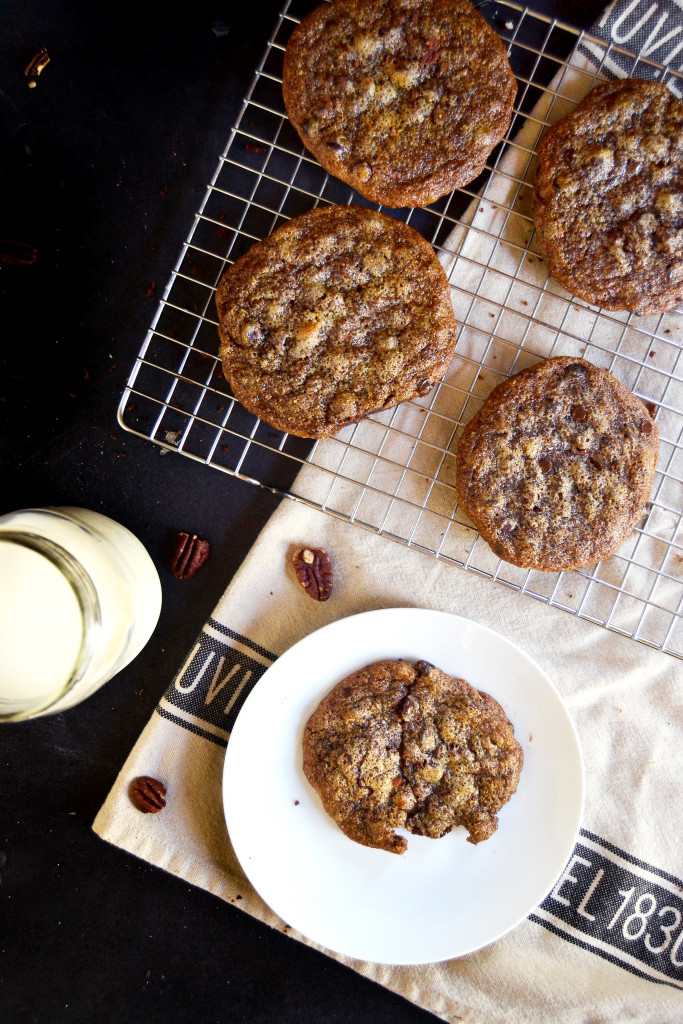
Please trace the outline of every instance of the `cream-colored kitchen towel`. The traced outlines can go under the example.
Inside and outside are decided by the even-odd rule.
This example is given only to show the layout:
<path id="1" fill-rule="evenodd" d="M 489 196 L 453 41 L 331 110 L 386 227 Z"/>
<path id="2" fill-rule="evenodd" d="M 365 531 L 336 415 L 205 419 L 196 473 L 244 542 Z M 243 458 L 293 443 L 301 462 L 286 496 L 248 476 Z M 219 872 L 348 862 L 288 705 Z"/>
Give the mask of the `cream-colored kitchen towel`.
<path id="1" fill-rule="evenodd" d="M 222 810 L 222 766 L 231 727 L 248 691 L 276 657 L 305 635 L 333 620 L 370 609 L 405 606 L 447 610 L 483 623 L 518 644 L 544 669 L 561 693 L 577 726 L 585 759 L 587 788 L 582 831 L 562 883 L 525 922 L 491 946 L 459 959 L 423 967 L 392 967 L 335 957 L 445 1019 L 485 1024 L 646 1022 L 658 1024 L 680 1020 L 683 980 L 683 856 L 680 821 L 683 736 L 680 663 L 673 658 L 484 579 L 302 505 L 285 500 L 266 525 L 130 755 L 93 827 L 101 837 L 217 895 L 275 927 L 289 931 L 250 887 L 231 849 Z M 316 602 L 302 591 L 291 568 L 292 551 L 303 546 L 324 547 L 336 566 L 336 587 L 327 603 Z M 139 814 L 128 797 L 128 785 L 137 775 L 152 775 L 167 785 L 167 805 L 160 814 Z"/>

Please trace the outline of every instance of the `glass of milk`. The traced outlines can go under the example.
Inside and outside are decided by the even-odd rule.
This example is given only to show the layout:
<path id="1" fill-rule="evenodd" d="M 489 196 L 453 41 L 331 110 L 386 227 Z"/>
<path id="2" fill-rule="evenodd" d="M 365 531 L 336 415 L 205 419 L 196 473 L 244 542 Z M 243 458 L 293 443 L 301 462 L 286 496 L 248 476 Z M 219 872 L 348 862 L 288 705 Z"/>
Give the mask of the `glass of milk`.
<path id="1" fill-rule="evenodd" d="M 24 509 L 0 517 L 0 722 L 18 720 L 59 712 L 81 702 L 130 662 L 148 641 L 158 621 L 161 605 L 161 584 L 151 558 L 139 540 L 123 526 L 98 513 L 77 507 Z"/>

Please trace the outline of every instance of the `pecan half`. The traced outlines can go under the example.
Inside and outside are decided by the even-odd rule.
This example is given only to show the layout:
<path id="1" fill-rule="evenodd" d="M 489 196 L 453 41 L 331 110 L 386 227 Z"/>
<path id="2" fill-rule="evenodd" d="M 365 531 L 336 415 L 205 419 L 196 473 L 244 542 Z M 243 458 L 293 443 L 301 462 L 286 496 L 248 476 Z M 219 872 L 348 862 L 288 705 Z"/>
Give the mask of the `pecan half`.
<path id="1" fill-rule="evenodd" d="M 6 239 L 0 239 L 0 262 L 7 265 L 24 266 L 28 266 L 34 264 L 37 258 L 37 252 L 36 248 L 28 243 Z"/>
<path id="2" fill-rule="evenodd" d="M 158 813 L 166 806 L 166 787 L 159 780 L 146 776 L 139 776 L 132 780 L 129 787 L 129 797 L 136 808 L 143 813 Z"/>
<path id="3" fill-rule="evenodd" d="M 192 579 L 208 559 L 210 552 L 210 545 L 208 541 L 199 539 L 197 535 L 180 532 L 174 544 L 171 561 L 171 569 L 175 577 L 182 580 Z"/>
<path id="4" fill-rule="evenodd" d="M 333 567 L 329 556 L 323 548 L 305 548 L 296 552 L 293 557 L 293 564 L 299 583 L 312 598 L 319 601 L 324 601 L 328 599 L 333 587 Z"/>

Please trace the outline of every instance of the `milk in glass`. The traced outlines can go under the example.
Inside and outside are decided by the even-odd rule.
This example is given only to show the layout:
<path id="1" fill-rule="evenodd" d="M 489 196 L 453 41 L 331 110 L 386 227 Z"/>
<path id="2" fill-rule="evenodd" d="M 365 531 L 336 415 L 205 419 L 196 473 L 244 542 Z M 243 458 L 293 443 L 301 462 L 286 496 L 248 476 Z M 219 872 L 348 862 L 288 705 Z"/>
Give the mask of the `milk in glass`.
<path id="1" fill-rule="evenodd" d="M 0 517 L 0 721 L 14 720 L 61 711 L 83 700 L 130 662 L 148 641 L 158 621 L 161 605 L 161 586 L 154 564 L 141 542 L 123 526 L 98 513 L 79 508 L 65 507 L 23 510 Z"/>

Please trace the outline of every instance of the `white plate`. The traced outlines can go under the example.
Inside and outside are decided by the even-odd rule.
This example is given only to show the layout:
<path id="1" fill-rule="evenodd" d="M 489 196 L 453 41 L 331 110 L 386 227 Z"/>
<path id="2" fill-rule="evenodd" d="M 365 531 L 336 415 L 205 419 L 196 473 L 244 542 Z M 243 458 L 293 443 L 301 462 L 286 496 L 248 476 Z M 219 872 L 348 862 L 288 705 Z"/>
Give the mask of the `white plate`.
<path id="1" fill-rule="evenodd" d="M 228 745 L 223 776 L 224 809 L 231 842 L 242 867 L 257 892 L 284 921 L 310 939 L 335 952 L 378 963 L 413 964 L 440 961 L 469 953 L 500 937 L 527 916 L 549 893 L 572 852 L 580 821 L 583 795 L 583 770 L 578 738 L 561 698 L 538 666 L 508 640 L 480 624 L 444 612 L 404 608 L 366 612 L 333 623 L 304 638 L 276 661 L 256 684 L 239 714 Z M 302 772 L 301 738 L 306 721 L 324 695 L 344 677 L 366 665 L 383 658 L 423 659 L 491 694 L 506 710 L 526 758 L 516 793 L 499 814 L 499 828 L 490 839 L 475 846 L 466 842 L 467 832 L 462 827 L 437 840 L 407 834 L 408 849 L 402 856 L 366 848 L 345 837 L 323 808 L 320 799 Z"/>

